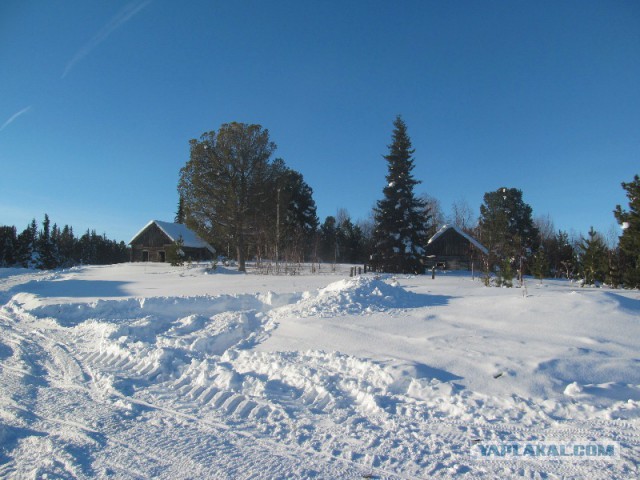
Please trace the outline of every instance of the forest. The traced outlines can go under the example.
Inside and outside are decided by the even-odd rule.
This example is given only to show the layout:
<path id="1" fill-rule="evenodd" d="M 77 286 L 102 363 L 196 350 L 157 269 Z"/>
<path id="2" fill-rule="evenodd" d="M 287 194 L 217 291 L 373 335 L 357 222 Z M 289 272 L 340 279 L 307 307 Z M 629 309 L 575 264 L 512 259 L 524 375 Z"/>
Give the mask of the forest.
<path id="1" fill-rule="evenodd" d="M 16 226 L 0 226 L 0 267 L 18 266 L 25 268 L 53 269 L 60 268 L 66 268 L 78 265 L 105 265 L 125 262 L 129 260 L 129 253 L 125 243 L 107 239 L 106 234 L 98 235 L 95 230 L 91 231 L 87 230 L 82 236 L 76 237 L 72 227 L 66 225 L 61 229 L 55 224 L 51 225 L 49 217 L 46 213 L 40 227 L 34 218 L 29 225 L 18 235 Z"/>

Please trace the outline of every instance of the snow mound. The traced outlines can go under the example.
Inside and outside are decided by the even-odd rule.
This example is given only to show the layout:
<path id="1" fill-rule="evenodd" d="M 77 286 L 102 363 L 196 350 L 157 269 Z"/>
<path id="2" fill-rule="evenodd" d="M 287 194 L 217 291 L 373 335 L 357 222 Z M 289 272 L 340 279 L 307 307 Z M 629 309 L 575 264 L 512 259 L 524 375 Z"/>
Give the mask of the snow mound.
<path id="1" fill-rule="evenodd" d="M 303 317 L 315 316 L 322 317 L 330 317 L 342 315 L 355 315 L 386 311 L 393 309 L 416 308 L 440 303 L 440 298 L 435 296 L 420 295 L 406 290 L 392 279 L 388 282 L 374 276 L 359 276 L 352 278 L 338 281 L 318 290 L 314 293 L 306 292 L 296 304 L 286 308 L 280 313 L 288 315 L 293 314 Z"/>

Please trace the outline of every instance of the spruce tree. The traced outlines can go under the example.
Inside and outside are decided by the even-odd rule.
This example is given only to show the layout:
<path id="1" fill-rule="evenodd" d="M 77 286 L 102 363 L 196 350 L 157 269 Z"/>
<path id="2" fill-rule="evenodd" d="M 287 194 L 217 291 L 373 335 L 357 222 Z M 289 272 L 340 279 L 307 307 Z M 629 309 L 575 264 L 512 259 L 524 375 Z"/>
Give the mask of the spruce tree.
<path id="1" fill-rule="evenodd" d="M 39 235 L 37 247 L 38 257 L 38 262 L 37 267 L 41 269 L 51 269 L 56 268 L 57 264 L 56 265 L 55 251 L 51 231 L 50 220 L 47 214 L 44 215 L 43 228 Z"/>
<path id="2" fill-rule="evenodd" d="M 179 197 L 178 207 L 174 220 L 175 223 L 180 224 L 184 224 L 185 222 L 184 202 L 184 198 L 181 194 Z"/>
<path id="3" fill-rule="evenodd" d="M 413 178 L 414 161 L 412 157 L 414 153 L 405 122 L 398 115 L 394 122 L 394 128 L 388 154 L 384 157 L 388 165 L 387 184 L 383 190 L 383 199 L 378 201 L 374 213 L 375 224 L 374 237 L 374 252 L 372 256 L 372 266 L 379 271 L 394 273 L 424 273 L 424 248 L 428 239 L 428 225 L 430 217 L 427 207 L 424 202 L 415 196 L 413 188 L 421 182 Z"/>
<path id="4" fill-rule="evenodd" d="M 614 214 L 623 231 L 619 241 L 619 246 L 621 253 L 622 275 L 625 288 L 640 288 L 640 177 L 636 174 L 633 181 L 628 183 L 623 182 L 622 186 L 629 200 L 629 210 L 624 210 L 617 204 Z"/>

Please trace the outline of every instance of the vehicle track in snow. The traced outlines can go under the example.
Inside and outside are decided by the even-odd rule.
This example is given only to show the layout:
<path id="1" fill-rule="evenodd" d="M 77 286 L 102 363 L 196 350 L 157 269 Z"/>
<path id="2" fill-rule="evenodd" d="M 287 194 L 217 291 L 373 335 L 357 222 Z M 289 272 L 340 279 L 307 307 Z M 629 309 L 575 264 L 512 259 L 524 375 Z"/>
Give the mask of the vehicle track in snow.
<path id="1" fill-rule="evenodd" d="M 578 479 L 587 472 L 591 478 L 626 478 L 638 471 L 631 459 L 640 457 L 640 437 L 637 423 L 599 419 L 559 421 L 533 400 L 516 397 L 501 399 L 478 397 L 474 392 L 427 379 L 411 379 L 432 396 L 428 401 L 411 395 L 408 388 L 398 386 L 391 372 L 379 363 L 334 352 L 257 352 L 250 348 L 273 326 L 269 310 L 229 310 L 213 304 L 211 317 L 185 312 L 183 317 L 162 316 L 157 320 L 139 303 L 127 301 L 127 318 L 93 318 L 91 307 L 71 321 L 50 316 L 39 316 L 11 301 L 1 309 L 3 386 L 2 407 L 3 436 L 8 439 L 0 472 L 16 476 L 29 471 L 74 478 L 112 475 L 135 478 L 193 476 L 207 478 L 251 478 L 263 473 L 264 478 L 290 477 L 357 478 L 373 474 L 374 478 L 438 478 L 465 474 L 468 478 L 522 475 L 534 478 L 545 474 Z M 469 458 L 472 441 L 547 440 L 601 437 L 621 442 L 624 456 L 618 464 L 602 464 L 596 469 L 574 462 L 477 462 Z M 176 299 L 177 306 L 192 304 L 202 310 L 201 302 Z M 43 466 L 36 453 L 45 452 L 52 460 Z M 242 306 L 259 304 L 243 297 Z M 227 298 L 223 300 L 229 308 L 239 307 Z M 118 313 L 117 303 L 105 308 Z M 171 303 L 165 298 L 158 306 Z"/>
<path id="2" fill-rule="evenodd" d="M 22 327 L 36 339 L 16 335 L 19 346 L 15 351 L 32 362 L 37 359 L 38 372 L 25 374 L 43 380 L 44 389 L 17 392 L 21 400 L 30 399 L 25 406 L 39 429 L 38 438 L 48 439 L 41 447 L 54 452 L 50 465 L 40 466 L 22 450 L 15 452 L 17 459 L 4 465 L 3 472 L 20 474 L 31 468 L 39 472 L 79 478 L 116 473 L 134 477 L 174 478 L 184 473 L 205 478 L 253 478 L 257 470 L 269 472 L 265 478 L 291 475 L 295 471 L 301 477 L 315 475 L 337 478 L 358 478 L 375 472 L 376 478 L 408 478 L 381 469 L 364 466 L 357 462 L 294 445 L 286 445 L 257 433 L 233 428 L 239 419 L 255 419 L 272 412 L 267 403 L 261 405 L 229 390 L 219 389 L 194 393 L 192 385 L 186 394 L 176 386 L 172 400 L 151 403 L 123 393 L 111 385 L 106 391 L 100 383 L 100 376 L 116 373 L 120 379 L 138 381 L 151 379 L 158 373 L 145 362 L 133 362 L 114 355 L 75 353 L 72 344 L 62 344 L 62 337 L 68 337 L 67 332 L 51 323 L 46 330 L 44 322 L 20 313 L 19 320 L 3 314 L 2 320 Z M 100 448 L 85 453 L 89 458 L 74 458 L 64 454 L 62 446 L 69 436 L 80 436 L 88 434 L 101 437 L 104 441 Z M 93 413 L 90 418 L 73 420 L 56 418 L 53 413 L 74 403 L 81 411 L 90 406 Z M 227 423 L 217 422 L 199 412 L 190 413 L 190 405 L 201 397 L 204 402 L 207 396 L 218 417 Z M 61 427 L 65 432 L 64 438 L 57 438 L 52 432 Z M 55 391 L 58 398 L 52 399 L 52 384 L 61 385 Z M 148 422 L 157 422 L 162 420 L 154 433 Z M 13 368 L 11 375 L 20 375 L 20 371 Z M 31 450 L 38 451 L 38 445 L 30 445 Z M 76 464 L 86 468 L 68 468 Z M 276 414 L 276 422 L 283 419 Z"/>

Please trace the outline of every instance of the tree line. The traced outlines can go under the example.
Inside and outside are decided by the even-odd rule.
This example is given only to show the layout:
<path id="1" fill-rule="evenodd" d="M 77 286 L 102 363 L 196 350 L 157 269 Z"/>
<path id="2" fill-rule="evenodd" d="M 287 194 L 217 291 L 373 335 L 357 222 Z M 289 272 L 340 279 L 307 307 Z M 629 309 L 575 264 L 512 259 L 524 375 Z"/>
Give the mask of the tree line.
<path id="1" fill-rule="evenodd" d="M 428 239 L 446 222 L 438 200 L 426 194 L 417 195 L 415 191 L 420 182 L 413 175 L 415 153 L 404 121 L 398 115 L 393 123 L 391 142 L 384 158 L 387 163 L 386 183 L 369 219 L 354 221 L 345 208 L 319 222 L 312 189 L 301 174 L 287 165 L 283 158 L 271 159 L 277 147 L 271 140 L 268 130 L 259 125 L 231 122 L 190 141 L 190 157 L 180 172 L 178 185 L 179 201 L 175 221 L 185 224 L 211 243 L 220 255 L 237 259 L 239 270 L 245 270 L 248 258 L 258 265 L 314 263 L 365 263 L 378 272 L 403 273 L 423 273 L 427 264 L 425 249 Z M 541 279 L 549 276 L 579 279 L 588 284 L 599 283 L 640 289 L 640 181 L 637 174 L 632 181 L 622 184 L 629 201 L 627 210 L 618 204 L 612 213 L 623 231 L 619 238 L 607 242 L 602 234 L 591 228 L 587 235 L 574 238 L 565 231 L 555 229 L 549 217 L 533 219 L 533 210 L 524 200 L 522 191 L 516 188 L 502 187 L 484 194 L 478 217 L 466 202 L 455 203 L 448 221 L 479 240 L 490 252 L 482 258 L 485 283 L 511 287 L 514 277 L 531 274 Z M 90 231 L 76 238 L 72 227 L 52 225 L 47 214 L 40 228 L 34 219 L 20 234 L 14 226 L 0 226 L 0 266 L 18 266 L 47 269 L 84 264 L 109 264 L 129 261 L 130 255 L 126 245 Z"/>
<path id="2" fill-rule="evenodd" d="M 513 277 L 525 274 L 531 274 L 540 279 L 551 277 L 581 280 L 585 284 L 605 283 L 613 287 L 624 286 L 631 288 L 640 288 L 638 245 L 627 240 L 638 233 L 637 219 L 635 228 L 630 228 L 630 223 L 622 220 L 638 209 L 637 198 L 631 190 L 640 188 L 637 175 L 633 183 L 622 184 L 630 200 L 630 213 L 617 206 L 614 212 L 623 230 L 618 242 L 607 242 L 603 234 L 591 228 L 586 236 L 572 237 L 568 232 L 554 229 L 553 222 L 548 218 L 533 219 L 531 207 L 523 201 L 523 191 L 513 188 L 500 188 L 484 195 L 484 201 L 480 208 L 480 216 L 476 226 L 466 230 L 477 236 L 489 250 L 489 254 L 483 258 L 485 265 L 485 281 L 489 283 L 489 272 L 495 272 L 493 280 L 498 286 L 511 286 Z"/>
<path id="3" fill-rule="evenodd" d="M 423 273 L 426 265 L 425 248 L 429 238 L 442 226 L 444 218 L 438 201 L 427 195 L 418 196 L 415 191 L 420 182 L 413 177 L 414 153 L 405 123 L 399 115 L 395 120 L 388 152 L 384 157 L 388 167 L 385 186 L 370 218 L 355 223 L 344 209 L 320 222 L 317 216 L 312 190 L 300 173 L 288 167 L 283 159 L 270 160 L 276 148 L 263 126 L 232 122 L 190 141 L 190 158 L 180 172 L 178 221 L 183 222 L 211 242 L 217 251 L 238 259 L 239 270 L 246 270 L 246 259 L 253 259 L 259 264 L 266 261 L 356 263 L 367 263 L 376 271 L 398 273 Z M 563 230 L 554 231 L 551 221 L 534 220 L 531 207 L 524 201 L 522 190 L 502 187 L 484 195 L 479 217 L 475 218 L 470 207 L 464 203 L 454 204 L 452 223 L 473 236 L 486 246 L 489 252 L 483 259 L 486 281 L 509 287 L 515 275 L 533 274 L 540 278 L 551 276 L 582 279 L 586 283 L 605 282 L 613 286 L 640 287 L 640 182 L 637 175 L 632 182 L 622 184 L 629 199 L 629 210 L 617 205 L 614 214 L 623 232 L 615 246 L 608 245 L 601 234 L 591 229 L 586 237 L 572 238 Z"/>
<path id="4" fill-rule="evenodd" d="M 60 229 L 56 224 L 51 225 L 49 217 L 46 213 L 40 227 L 35 219 L 19 234 L 15 226 L 0 226 L 0 267 L 10 267 L 15 266 L 29 268 L 50 269 L 71 267 L 77 265 L 101 265 L 128 262 L 130 257 L 129 251 L 125 243 L 107 239 L 106 234 L 98 235 L 95 230 L 88 230 L 78 238 L 74 233 L 73 228 L 67 225 Z"/>

